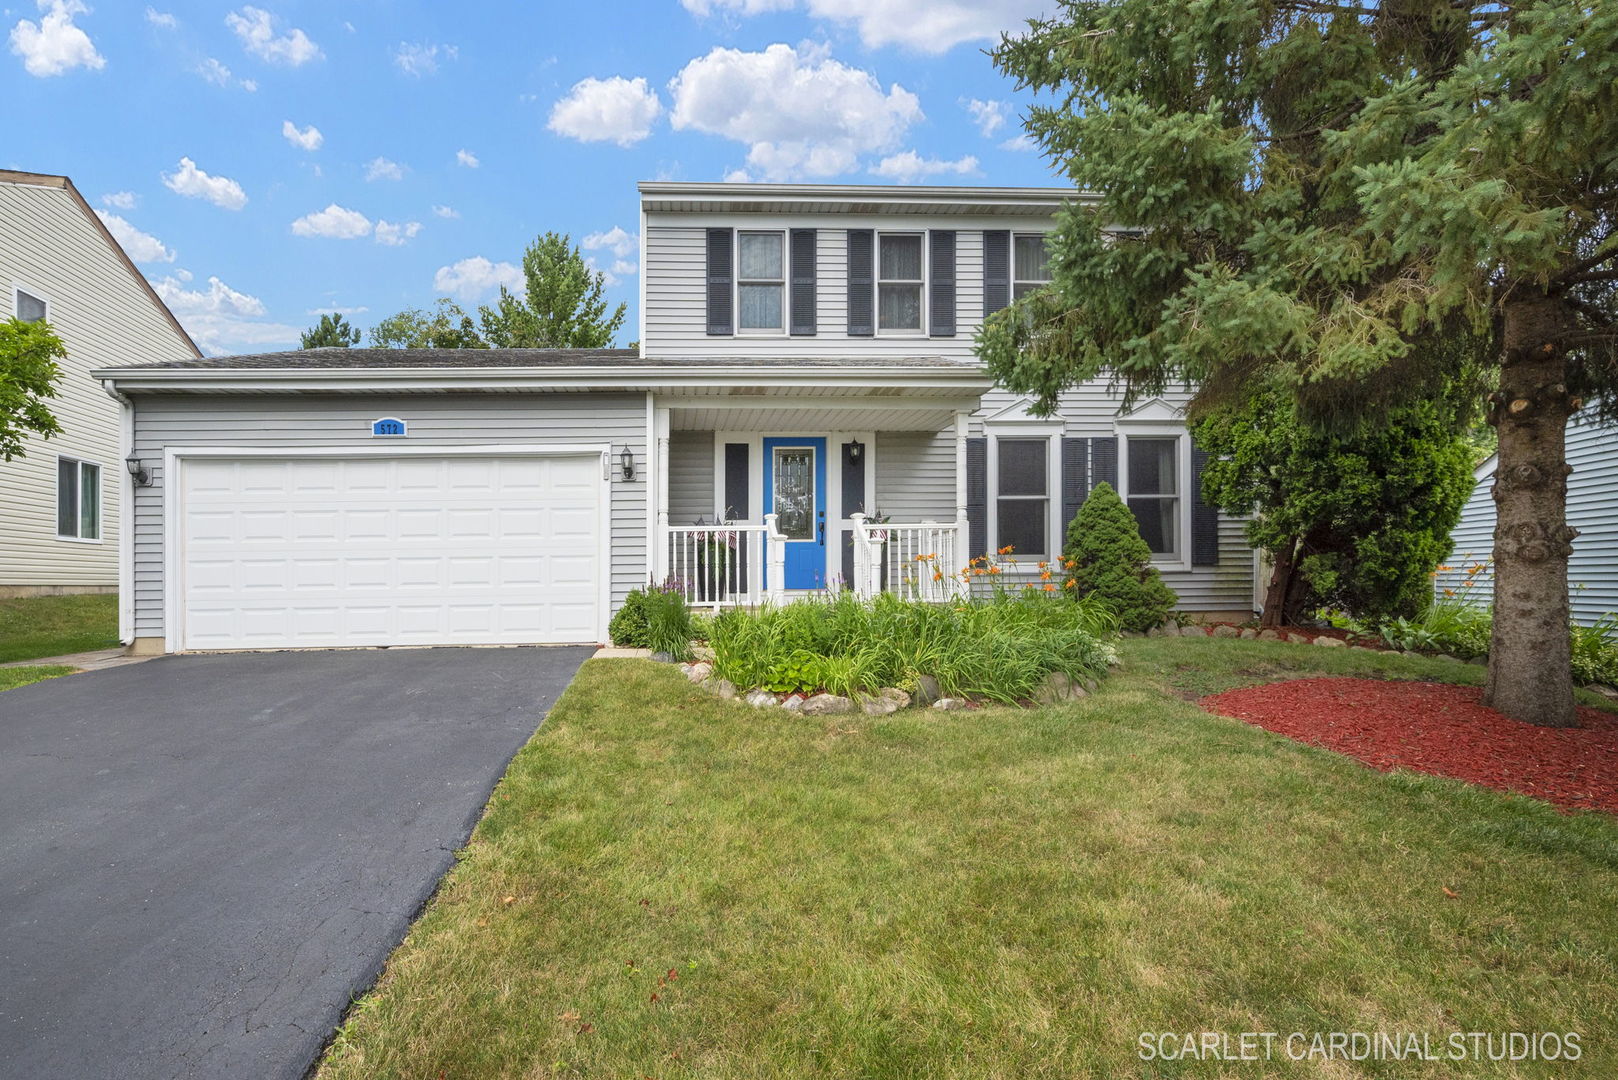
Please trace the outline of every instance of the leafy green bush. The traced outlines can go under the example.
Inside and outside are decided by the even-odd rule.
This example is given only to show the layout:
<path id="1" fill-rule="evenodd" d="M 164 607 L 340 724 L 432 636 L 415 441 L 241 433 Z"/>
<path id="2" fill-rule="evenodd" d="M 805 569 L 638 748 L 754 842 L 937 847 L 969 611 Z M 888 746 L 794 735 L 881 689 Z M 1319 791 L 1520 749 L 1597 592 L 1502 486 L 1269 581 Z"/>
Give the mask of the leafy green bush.
<path id="1" fill-rule="evenodd" d="M 678 660 L 689 658 L 691 639 L 707 628 L 698 624 L 679 593 L 669 589 L 649 586 L 631 591 L 609 625 L 609 638 L 618 646 L 668 652 Z"/>
<path id="2" fill-rule="evenodd" d="M 710 642 L 715 654 L 715 674 L 743 688 L 758 687 L 784 692 L 825 689 L 844 696 L 858 696 L 892 685 L 914 692 L 923 674 L 936 678 L 943 693 L 1012 702 L 1030 697 L 1050 672 L 1059 670 L 1075 678 L 1094 678 L 1103 674 L 1114 652 L 1103 640 L 1117 632 L 1118 620 L 1099 600 L 1075 602 L 1051 595 L 1006 596 L 953 604 L 930 604 L 883 594 L 868 602 L 843 592 L 826 599 L 812 598 L 754 612 L 730 609 L 715 617 Z"/>
<path id="3" fill-rule="evenodd" d="M 1389 647 L 1404 650 L 1446 653 L 1464 659 L 1485 655 L 1489 647 L 1492 618 L 1489 608 L 1446 599 L 1434 601 L 1420 618 L 1410 619 L 1401 617 L 1384 620 L 1378 633 Z"/>
<path id="4" fill-rule="evenodd" d="M 1574 680 L 1577 684 L 1599 683 L 1618 686 L 1618 620 L 1609 614 L 1590 627 L 1576 626 L 1572 627 L 1572 664 Z"/>
<path id="5" fill-rule="evenodd" d="M 668 653 L 674 661 L 690 660 L 693 629 L 691 614 L 681 594 L 670 590 L 650 590 L 643 603 L 647 627 L 646 636 L 649 648 L 656 652 Z"/>
<path id="6" fill-rule="evenodd" d="M 1178 597 L 1163 581 L 1151 563 L 1151 551 L 1140 535 L 1134 516 L 1108 483 L 1097 484 L 1069 525 L 1063 556 L 1075 596 L 1097 598 L 1114 612 L 1125 630 L 1144 631 L 1161 624 L 1177 603 Z"/>

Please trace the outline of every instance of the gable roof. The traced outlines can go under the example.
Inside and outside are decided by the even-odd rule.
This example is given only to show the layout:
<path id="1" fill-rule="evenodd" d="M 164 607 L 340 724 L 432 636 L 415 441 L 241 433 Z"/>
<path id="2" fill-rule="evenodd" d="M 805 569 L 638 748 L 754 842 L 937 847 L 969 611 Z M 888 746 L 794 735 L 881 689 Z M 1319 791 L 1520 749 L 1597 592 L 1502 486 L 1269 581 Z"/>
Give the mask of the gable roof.
<path id="1" fill-rule="evenodd" d="M 193 353 L 200 358 L 203 354 L 189 334 L 111 233 L 100 217 L 66 176 L 7 170 L 0 170 L 0 182 L 20 185 L 63 190 L 86 217 L 147 296 Z"/>

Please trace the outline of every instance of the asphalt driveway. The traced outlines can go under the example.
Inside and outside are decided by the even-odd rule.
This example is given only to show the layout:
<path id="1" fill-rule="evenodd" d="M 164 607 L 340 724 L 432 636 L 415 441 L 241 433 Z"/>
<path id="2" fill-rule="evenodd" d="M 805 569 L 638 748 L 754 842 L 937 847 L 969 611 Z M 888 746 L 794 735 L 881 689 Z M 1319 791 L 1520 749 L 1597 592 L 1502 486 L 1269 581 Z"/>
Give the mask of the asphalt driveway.
<path id="1" fill-rule="evenodd" d="M 582 647 L 311 652 L 170 657 L 0 692 L 0 1078 L 301 1077 L 355 993 L 369 984 L 469 834 L 495 782 L 591 650 Z"/>

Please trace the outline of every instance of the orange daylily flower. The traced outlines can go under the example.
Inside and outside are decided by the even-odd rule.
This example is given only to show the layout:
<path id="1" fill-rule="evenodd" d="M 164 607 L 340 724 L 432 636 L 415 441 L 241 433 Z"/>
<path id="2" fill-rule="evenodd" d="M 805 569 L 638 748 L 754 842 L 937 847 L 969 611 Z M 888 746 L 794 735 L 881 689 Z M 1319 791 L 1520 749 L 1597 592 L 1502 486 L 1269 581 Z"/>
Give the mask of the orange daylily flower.
<path id="1" fill-rule="evenodd" d="M 1049 592 L 1051 591 L 1055 591 L 1056 587 L 1053 583 L 1048 583 L 1043 586 L 1045 591 Z"/>

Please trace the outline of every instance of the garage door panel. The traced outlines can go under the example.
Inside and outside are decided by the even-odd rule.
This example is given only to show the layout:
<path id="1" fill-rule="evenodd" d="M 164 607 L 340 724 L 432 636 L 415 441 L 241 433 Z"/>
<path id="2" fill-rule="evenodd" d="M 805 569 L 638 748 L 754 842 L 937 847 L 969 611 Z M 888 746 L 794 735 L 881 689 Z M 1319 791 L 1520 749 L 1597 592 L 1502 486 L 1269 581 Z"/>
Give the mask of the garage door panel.
<path id="1" fill-rule="evenodd" d="M 600 637 L 600 459 L 583 455 L 566 457 L 185 460 L 181 465 L 183 648 L 306 647 L 402 644 L 485 644 L 590 641 Z"/>

